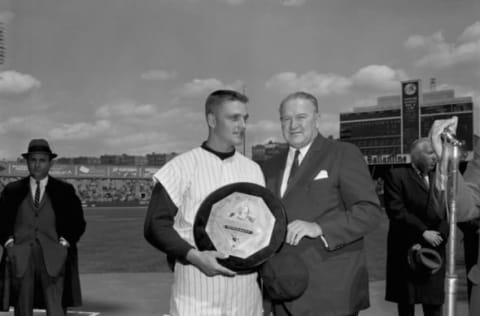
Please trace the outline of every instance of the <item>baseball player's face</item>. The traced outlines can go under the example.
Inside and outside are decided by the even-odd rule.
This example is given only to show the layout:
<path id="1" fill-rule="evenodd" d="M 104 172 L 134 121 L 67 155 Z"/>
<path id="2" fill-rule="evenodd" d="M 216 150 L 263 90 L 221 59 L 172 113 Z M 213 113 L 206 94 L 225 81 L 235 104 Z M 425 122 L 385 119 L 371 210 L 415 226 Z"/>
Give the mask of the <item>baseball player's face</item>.
<path id="1" fill-rule="evenodd" d="M 237 146 L 242 144 L 246 127 L 246 123 L 248 118 L 246 104 L 236 101 L 227 101 L 218 108 L 215 114 L 215 124 L 213 131 L 217 136 L 221 140 L 228 146 Z"/>
<path id="2" fill-rule="evenodd" d="M 53 162 L 50 158 L 49 154 L 45 153 L 33 153 L 29 155 L 27 160 L 27 164 L 30 174 L 34 179 L 39 180 L 45 178 L 48 174 Z"/>
<path id="3" fill-rule="evenodd" d="M 284 103 L 280 111 L 280 117 L 283 136 L 290 146 L 299 149 L 307 145 L 314 140 L 318 133 L 317 126 L 318 113 L 316 112 L 313 104 L 308 100 L 301 98 L 292 99 Z"/>

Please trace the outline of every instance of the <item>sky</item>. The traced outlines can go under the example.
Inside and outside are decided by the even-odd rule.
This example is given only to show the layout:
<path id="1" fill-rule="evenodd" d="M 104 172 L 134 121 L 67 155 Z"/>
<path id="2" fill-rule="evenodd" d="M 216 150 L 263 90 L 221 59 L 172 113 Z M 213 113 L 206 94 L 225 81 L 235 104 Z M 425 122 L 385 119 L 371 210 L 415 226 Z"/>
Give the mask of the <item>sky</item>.
<path id="1" fill-rule="evenodd" d="M 0 69 L 0 159 L 15 159 L 27 149 L 28 141 L 33 138 L 46 138 L 61 157 L 119 154 L 144 155 L 148 153 L 183 152 L 201 144 L 207 136 L 203 104 L 209 93 L 217 89 L 228 88 L 246 92 L 250 100 L 248 107 L 250 116 L 247 128 L 247 156 L 252 145 L 282 140 L 277 106 L 288 93 L 301 90 L 313 93 L 319 100 L 321 118 L 320 133 L 339 137 L 339 113 L 358 107 L 375 105 L 378 96 L 400 94 L 401 80 L 421 79 L 424 90 L 429 90 L 429 78 L 436 77 L 437 89 L 455 89 L 456 96 L 471 96 L 476 107 L 480 103 L 480 0 L 468 0 L 216 0 L 0 0 L 0 20 L 6 27 L 6 62 Z"/>

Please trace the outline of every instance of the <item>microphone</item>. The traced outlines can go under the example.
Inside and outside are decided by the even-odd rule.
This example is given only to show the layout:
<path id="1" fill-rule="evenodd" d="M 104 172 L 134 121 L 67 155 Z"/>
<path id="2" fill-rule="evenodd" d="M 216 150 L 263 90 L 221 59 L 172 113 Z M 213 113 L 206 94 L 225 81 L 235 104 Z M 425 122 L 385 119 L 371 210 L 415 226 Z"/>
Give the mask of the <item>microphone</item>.
<path id="1" fill-rule="evenodd" d="M 441 136 L 442 141 L 445 142 L 454 143 L 458 141 L 456 137 L 456 134 L 452 132 L 447 128 L 445 128 L 443 132 L 442 132 L 440 136 Z"/>

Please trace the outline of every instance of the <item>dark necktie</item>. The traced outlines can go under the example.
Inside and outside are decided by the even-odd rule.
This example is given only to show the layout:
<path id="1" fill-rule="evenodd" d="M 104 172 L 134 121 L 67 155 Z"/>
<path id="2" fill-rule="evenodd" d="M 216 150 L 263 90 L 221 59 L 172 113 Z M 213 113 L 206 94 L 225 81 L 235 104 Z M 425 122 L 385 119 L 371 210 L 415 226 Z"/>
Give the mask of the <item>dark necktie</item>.
<path id="1" fill-rule="evenodd" d="M 299 166 L 299 157 L 300 151 L 296 149 L 293 162 L 291 168 L 287 184 L 292 179 L 297 171 L 297 170 Z"/>
<path id="2" fill-rule="evenodd" d="M 36 189 L 34 199 L 34 206 L 37 208 L 39 208 L 40 200 L 40 182 L 38 181 L 36 181 Z"/>

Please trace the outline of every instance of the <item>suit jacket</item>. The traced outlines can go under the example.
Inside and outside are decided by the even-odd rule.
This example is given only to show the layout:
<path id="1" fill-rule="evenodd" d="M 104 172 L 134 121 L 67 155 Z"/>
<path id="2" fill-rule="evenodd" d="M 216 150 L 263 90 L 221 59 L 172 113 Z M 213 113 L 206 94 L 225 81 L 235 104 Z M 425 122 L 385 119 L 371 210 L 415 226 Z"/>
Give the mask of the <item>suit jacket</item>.
<path id="1" fill-rule="evenodd" d="M 56 230 L 58 236 L 66 239 L 70 245 L 68 249 L 65 270 L 63 304 L 65 306 L 76 306 L 81 305 L 81 294 L 78 268 L 77 249 L 76 245 L 85 230 L 86 225 L 80 200 L 76 194 L 73 186 L 65 182 L 49 176 L 48 183 L 45 190 L 49 197 L 55 214 Z M 29 181 L 29 176 L 8 184 L 4 189 L 0 198 L 0 244 L 3 246 L 10 236 L 13 236 L 14 228 L 18 207 L 29 193 L 30 188 Z M 4 250 L 0 264 L 0 295 L 3 303 L 8 302 L 7 297 L 10 293 L 9 277 L 14 277 L 9 275 L 6 251 Z M 2 304 L 1 308 L 8 309 L 8 305 Z M 43 306 L 43 301 L 36 304 L 39 307 Z"/>
<path id="2" fill-rule="evenodd" d="M 381 210 L 375 190 L 375 186 L 362 155 L 358 148 L 350 144 L 329 140 L 318 134 L 306 155 L 287 187 L 282 198 L 289 222 L 296 220 L 302 220 L 319 223 L 329 247 L 319 239 L 303 238 L 296 247 L 285 245 L 281 251 L 293 251 L 303 259 L 309 271 L 309 283 L 306 292 L 298 299 L 286 305 L 293 315 L 329 315 L 348 314 L 369 307 L 368 278 L 364 248 L 364 236 L 378 226 L 381 216 Z M 286 151 L 264 164 L 264 171 L 267 185 L 276 195 L 280 196 L 280 188 L 286 163 L 287 154 Z"/>
<path id="3" fill-rule="evenodd" d="M 385 205 L 390 221 L 387 243 L 386 299 L 393 302 L 413 304 L 417 303 L 436 304 L 443 304 L 444 294 L 445 262 L 437 273 L 430 275 L 417 273 L 410 268 L 407 259 L 408 251 L 413 245 L 418 243 L 424 247 L 435 249 L 445 260 L 445 247 L 448 236 L 448 223 L 444 215 L 444 208 L 439 198 L 435 197 L 434 173 L 429 174 L 429 187 L 426 183 L 411 165 L 393 169 L 385 176 Z M 427 243 L 422 235 L 425 230 L 434 230 L 440 232 L 444 241 L 440 246 L 434 247 Z"/>

